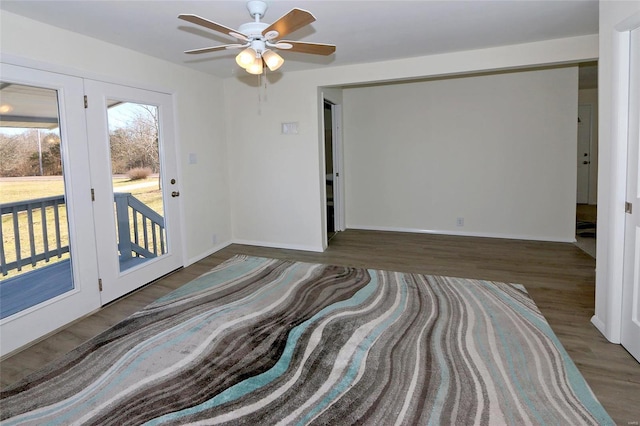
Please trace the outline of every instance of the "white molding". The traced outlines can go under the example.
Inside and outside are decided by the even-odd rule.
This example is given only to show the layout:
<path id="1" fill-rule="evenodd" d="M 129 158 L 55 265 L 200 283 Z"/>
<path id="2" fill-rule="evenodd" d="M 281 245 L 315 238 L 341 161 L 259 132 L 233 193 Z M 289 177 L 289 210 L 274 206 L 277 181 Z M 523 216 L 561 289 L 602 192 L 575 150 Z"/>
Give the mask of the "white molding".
<path id="1" fill-rule="evenodd" d="M 616 32 L 613 36 L 612 93 L 611 110 L 610 114 L 611 120 L 610 134 L 605 135 L 611 142 L 611 156 L 609 164 L 610 184 L 609 188 L 610 192 L 606 198 L 609 210 L 607 216 L 603 218 L 608 225 L 608 229 L 604 230 L 601 235 L 605 238 L 598 239 L 598 244 L 604 245 L 606 242 L 609 246 L 601 260 L 599 255 L 596 261 L 597 270 L 603 270 L 602 276 L 596 276 L 596 285 L 606 281 L 608 288 L 606 299 L 602 301 L 606 306 L 606 313 L 602 319 L 603 335 L 611 342 L 620 342 L 622 321 L 621 315 L 624 265 L 625 215 L 624 207 L 626 199 L 627 141 L 628 104 L 629 88 L 628 84 L 629 76 L 629 32 Z"/>
<path id="2" fill-rule="evenodd" d="M 232 240 L 233 244 L 256 246 L 272 248 L 294 250 L 316 252 L 322 252 L 325 250 L 321 247 L 304 245 L 277 243 L 265 241 L 255 241 L 249 240 L 236 239 Z"/>
<path id="3" fill-rule="evenodd" d="M 608 338 L 605 333 L 606 329 L 605 323 L 596 315 L 593 315 L 591 319 L 591 323 L 595 326 L 598 331 L 602 334 L 612 343 L 616 344 L 620 344 L 620 340 L 613 340 Z"/>
<path id="4" fill-rule="evenodd" d="M 553 236 L 548 236 L 542 237 L 523 234 L 506 234 L 483 232 L 470 232 L 443 230 L 436 230 L 413 228 L 394 227 L 374 226 L 364 226 L 358 225 L 356 226 L 348 226 L 347 229 L 362 230 L 393 232 L 416 233 L 442 235 L 490 238 L 519 240 L 557 242 L 568 243 L 574 243 L 576 242 L 575 238 L 569 239 L 560 238 Z"/>
<path id="5" fill-rule="evenodd" d="M 208 250 L 194 257 L 187 259 L 184 266 L 185 268 L 211 255 L 219 251 L 232 244 L 232 242 L 230 241 L 220 244 L 219 244 Z"/>
<path id="6" fill-rule="evenodd" d="M 640 27 L 640 11 L 626 18 L 620 22 L 615 26 L 615 30 L 619 32 L 623 32 L 632 31 L 639 27 Z"/>
<path id="7" fill-rule="evenodd" d="M 600 2 L 600 66 L 603 70 L 599 75 L 599 151 L 606 156 L 606 162 L 599 161 L 598 192 L 599 218 L 602 225 L 597 242 L 596 275 L 596 305 L 595 314 L 591 321 L 607 340 L 618 344 L 621 338 L 624 258 L 625 224 L 624 203 L 626 199 L 627 142 L 628 90 L 629 31 L 640 25 L 640 12 L 635 5 L 624 5 L 620 2 Z M 609 22 L 611 14 L 616 15 L 618 22 Z M 635 9 L 632 13 L 629 8 Z"/>

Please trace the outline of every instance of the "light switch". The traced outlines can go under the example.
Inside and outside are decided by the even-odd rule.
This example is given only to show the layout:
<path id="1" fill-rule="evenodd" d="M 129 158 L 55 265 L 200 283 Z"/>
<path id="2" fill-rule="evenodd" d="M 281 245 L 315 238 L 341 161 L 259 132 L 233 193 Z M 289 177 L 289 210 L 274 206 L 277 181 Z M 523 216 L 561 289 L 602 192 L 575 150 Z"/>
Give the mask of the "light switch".
<path id="1" fill-rule="evenodd" d="M 195 153 L 189 153 L 188 158 L 189 165 L 190 164 L 196 164 L 197 162 L 197 154 Z"/>
<path id="2" fill-rule="evenodd" d="M 282 125 L 282 134 L 298 134 L 298 122 L 290 122 L 286 123 L 281 123 Z"/>

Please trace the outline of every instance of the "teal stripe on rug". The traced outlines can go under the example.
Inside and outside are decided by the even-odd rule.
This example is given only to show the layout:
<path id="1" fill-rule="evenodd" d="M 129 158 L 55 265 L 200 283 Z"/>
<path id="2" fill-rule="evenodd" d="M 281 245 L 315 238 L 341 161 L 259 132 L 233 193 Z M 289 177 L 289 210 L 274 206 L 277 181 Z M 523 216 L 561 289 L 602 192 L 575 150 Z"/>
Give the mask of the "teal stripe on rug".
<path id="1" fill-rule="evenodd" d="M 613 421 L 596 398 L 591 389 L 586 384 L 582 375 L 573 361 L 545 319 L 540 314 L 536 315 L 510 298 L 503 292 L 499 291 L 495 284 L 485 281 L 477 281 L 483 286 L 491 291 L 522 316 L 533 324 L 553 342 L 558 352 L 562 358 L 572 390 L 576 393 L 577 397 L 594 416 L 600 425 L 614 424 Z M 525 286 L 519 286 L 522 290 L 526 292 Z"/>
<path id="2" fill-rule="evenodd" d="M 300 325 L 292 329 L 283 354 L 274 367 L 268 371 L 230 387 L 211 399 L 197 406 L 173 413 L 149 421 L 144 425 L 153 426 L 168 422 L 175 421 L 185 416 L 194 414 L 240 398 L 253 391 L 266 385 L 279 377 L 288 369 L 298 341 L 301 335 L 313 324 L 336 310 L 358 306 L 371 296 L 378 284 L 375 275 L 372 275 L 370 283 L 351 298 L 342 302 L 336 303 L 323 309 L 317 314 Z"/>

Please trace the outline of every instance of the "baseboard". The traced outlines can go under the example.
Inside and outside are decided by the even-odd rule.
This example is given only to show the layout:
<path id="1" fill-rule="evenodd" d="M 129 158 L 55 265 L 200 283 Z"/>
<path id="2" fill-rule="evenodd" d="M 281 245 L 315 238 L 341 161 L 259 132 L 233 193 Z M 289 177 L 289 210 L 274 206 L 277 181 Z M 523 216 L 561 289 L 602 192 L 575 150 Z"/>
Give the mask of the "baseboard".
<path id="1" fill-rule="evenodd" d="M 607 336 L 606 330 L 606 327 L 604 323 L 597 315 L 593 315 L 591 319 L 591 322 L 602 335 L 610 342 L 615 344 L 619 344 L 622 342 L 618 341 L 612 340 Z"/>
<path id="2" fill-rule="evenodd" d="M 185 267 L 189 266 L 215 253 L 232 244 L 232 242 L 224 242 L 226 243 L 219 244 L 210 249 L 205 252 L 198 255 L 187 260 L 184 266 Z"/>
<path id="3" fill-rule="evenodd" d="M 255 246 L 266 247 L 271 248 L 284 249 L 304 251 L 317 252 L 322 252 L 325 250 L 321 247 L 300 245 L 286 244 L 269 242 L 265 241 L 255 241 L 238 239 L 234 239 L 231 243 L 236 244 Z"/>
<path id="4" fill-rule="evenodd" d="M 391 227 L 369 226 L 355 226 L 349 225 L 347 229 L 395 232 L 417 233 L 458 236 L 491 238 L 538 241 L 572 243 L 576 242 L 575 237 L 571 238 L 561 238 L 550 236 L 535 236 L 523 234 L 502 234 L 478 232 L 450 231 L 451 230 L 435 230 L 411 228 Z"/>
<path id="5" fill-rule="evenodd" d="M 604 329 L 605 331 L 605 326 L 603 322 L 595 315 L 593 315 L 591 319 L 591 322 L 598 330 L 604 336 L 605 334 Z"/>

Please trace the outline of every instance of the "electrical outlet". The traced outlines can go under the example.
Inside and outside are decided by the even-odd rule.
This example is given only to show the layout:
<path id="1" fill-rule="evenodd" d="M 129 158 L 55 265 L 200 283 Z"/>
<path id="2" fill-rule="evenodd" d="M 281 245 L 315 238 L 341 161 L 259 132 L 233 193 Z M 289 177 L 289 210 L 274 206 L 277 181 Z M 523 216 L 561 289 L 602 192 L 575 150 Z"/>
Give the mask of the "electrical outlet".
<path id="1" fill-rule="evenodd" d="M 464 218 L 462 217 L 458 217 L 456 221 L 456 226 L 461 227 L 465 226 L 464 225 Z"/>

